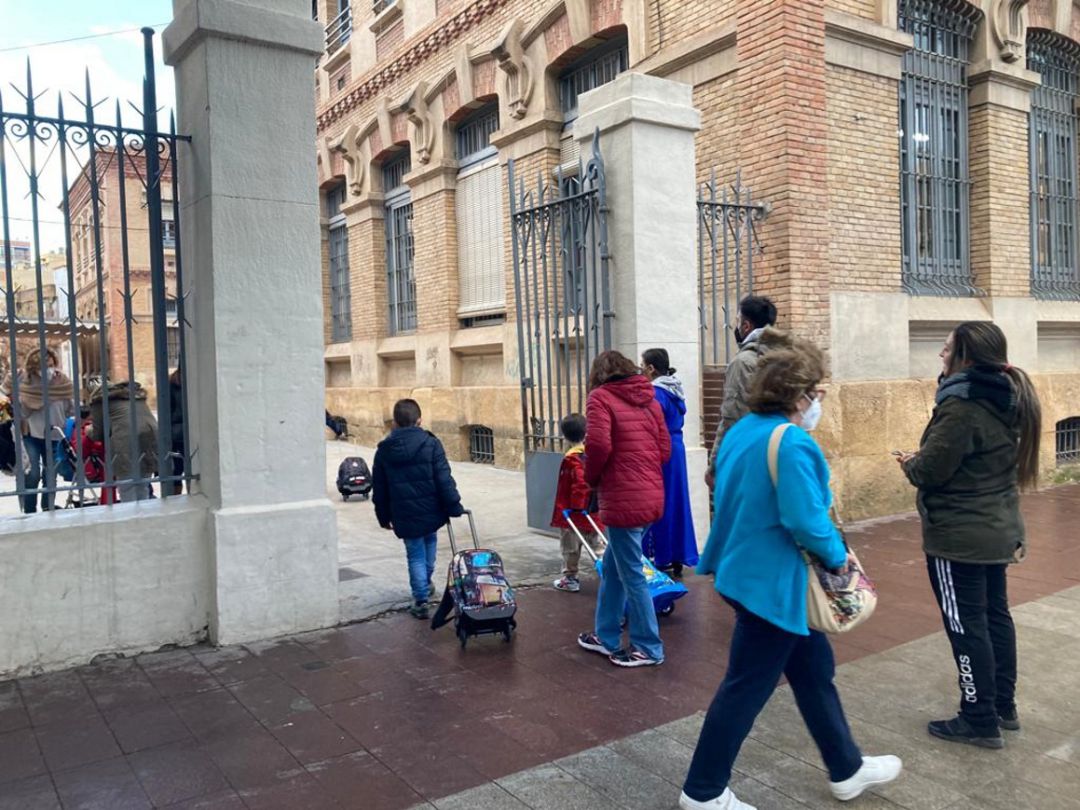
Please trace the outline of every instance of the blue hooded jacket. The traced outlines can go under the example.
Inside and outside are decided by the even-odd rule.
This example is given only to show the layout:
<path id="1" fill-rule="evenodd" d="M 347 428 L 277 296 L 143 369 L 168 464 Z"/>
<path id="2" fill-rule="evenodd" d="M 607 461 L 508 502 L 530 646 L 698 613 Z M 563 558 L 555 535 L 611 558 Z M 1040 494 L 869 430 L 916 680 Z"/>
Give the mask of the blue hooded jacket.
<path id="1" fill-rule="evenodd" d="M 800 547 L 821 559 L 829 568 L 840 568 L 846 561 L 846 548 L 828 513 L 831 502 L 828 465 L 822 451 L 805 430 L 795 424 L 784 433 L 778 452 L 778 484 L 774 487 L 767 467 L 768 445 L 773 429 L 787 420 L 782 414 L 750 414 L 741 418 L 725 435 L 716 460 L 715 515 L 708 540 L 696 570 L 700 574 L 715 574 L 715 589 L 756 615 L 792 634 L 809 635 L 806 615 L 807 571 Z"/>

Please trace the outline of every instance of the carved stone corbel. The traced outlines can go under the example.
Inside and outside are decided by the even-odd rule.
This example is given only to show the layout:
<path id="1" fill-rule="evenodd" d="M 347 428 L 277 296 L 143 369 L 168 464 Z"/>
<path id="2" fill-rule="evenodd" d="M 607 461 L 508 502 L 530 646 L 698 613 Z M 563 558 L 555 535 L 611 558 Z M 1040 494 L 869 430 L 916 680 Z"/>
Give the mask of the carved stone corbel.
<path id="1" fill-rule="evenodd" d="M 328 138 L 322 137 L 317 140 L 317 181 L 321 185 L 330 179 L 331 163 Z"/>
<path id="2" fill-rule="evenodd" d="M 473 67 L 471 56 L 471 46 L 467 43 L 462 43 L 455 52 L 455 71 L 459 105 L 466 106 L 475 100 L 474 92 Z"/>
<path id="3" fill-rule="evenodd" d="M 435 140 L 435 126 L 431 115 L 426 96 L 427 92 L 427 82 L 419 81 L 408 96 L 397 106 L 397 110 L 405 115 L 413 128 L 412 144 L 414 149 L 414 153 L 421 164 L 425 164 L 430 161 Z"/>
<path id="4" fill-rule="evenodd" d="M 342 135 L 328 145 L 329 151 L 340 153 L 346 166 L 346 184 L 351 196 L 358 196 L 362 194 L 366 170 L 366 162 L 363 158 L 362 149 L 359 143 L 357 126 L 353 124 L 348 126 Z"/>
<path id="5" fill-rule="evenodd" d="M 377 130 L 381 141 L 381 148 L 385 150 L 394 144 L 393 129 L 391 121 L 389 98 L 379 98 L 376 107 Z"/>
<path id="6" fill-rule="evenodd" d="M 516 119 L 524 118 L 528 111 L 528 106 L 533 90 L 534 81 L 533 74 L 523 48 L 521 37 L 523 25 L 519 17 L 509 23 L 491 49 L 491 53 L 499 67 L 506 76 L 506 101 L 510 117 Z"/>
<path id="7" fill-rule="evenodd" d="M 993 0 L 991 11 L 989 18 L 992 33 L 999 50 L 1000 57 L 1004 62 L 1011 63 L 1021 60 L 1024 54 L 1027 25 L 1027 5 L 1029 0 Z"/>

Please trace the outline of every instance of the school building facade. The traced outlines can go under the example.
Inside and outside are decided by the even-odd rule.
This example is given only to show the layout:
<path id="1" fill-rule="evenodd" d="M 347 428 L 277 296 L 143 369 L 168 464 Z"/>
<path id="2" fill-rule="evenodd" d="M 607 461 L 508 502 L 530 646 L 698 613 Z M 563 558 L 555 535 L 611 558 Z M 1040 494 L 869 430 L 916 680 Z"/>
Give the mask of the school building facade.
<path id="1" fill-rule="evenodd" d="M 828 453 L 843 509 L 852 518 L 912 509 L 912 494 L 888 452 L 915 446 L 931 410 L 940 347 L 952 325 L 969 319 L 994 320 L 1009 337 L 1011 361 L 1033 373 L 1044 405 L 1044 460 L 1047 471 L 1080 459 L 1080 270 L 1077 185 L 1080 12 L 1070 0 L 622 0 L 394 0 L 350 5 L 346 0 L 315 0 L 312 13 L 326 26 L 327 49 L 315 68 L 316 137 L 321 195 L 327 408 L 348 418 L 353 436 L 372 444 L 385 433 L 395 399 L 414 395 L 453 458 L 522 466 L 523 428 L 507 163 L 519 178 L 550 178 L 558 169 L 573 173 L 580 144 L 573 136 L 579 96 L 630 71 L 688 84 L 701 121 L 694 138 L 697 182 L 742 183 L 762 205 L 754 225 L 753 290 L 777 301 L 781 325 L 811 338 L 830 353 L 830 393 L 818 437 Z M 702 308 L 682 317 L 701 321 L 706 343 L 720 326 Z M 611 209 L 638 203 L 626 196 L 606 200 Z M 666 161 L 663 148 L 648 159 Z"/>

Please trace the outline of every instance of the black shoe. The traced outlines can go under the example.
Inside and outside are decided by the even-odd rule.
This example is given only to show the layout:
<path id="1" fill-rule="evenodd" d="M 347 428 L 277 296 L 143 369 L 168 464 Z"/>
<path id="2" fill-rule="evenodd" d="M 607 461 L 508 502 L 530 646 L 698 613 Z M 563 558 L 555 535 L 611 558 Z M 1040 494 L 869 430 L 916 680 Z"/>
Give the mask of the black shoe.
<path id="1" fill-rule="evenodd" d="M 989 749 L 1000 749 L 1004 747 L 1004 740 L 999 731 L 989 734 L 976 731 L 961 715 L 949 720 L 932 721 L 928 725 L 928 732 L 933 736 L 948 741 L 968 744 Z"/>
<path id="2" fill-rule="evenodd" d="M 998 717 L 999 725 L 1001 729 L 1013 731 L 1019 731 L 1021 727 L 1017 711 L 1014 707 L 1010 710 L 998 711 Z"/>
<path id="3" fill-rule="evenodd" d="M 427 620 L 429 617 L 429 612 L 426 604 L 419 603 L 409 607 L 409 613 L 415 618 L 419 620 Z"/>

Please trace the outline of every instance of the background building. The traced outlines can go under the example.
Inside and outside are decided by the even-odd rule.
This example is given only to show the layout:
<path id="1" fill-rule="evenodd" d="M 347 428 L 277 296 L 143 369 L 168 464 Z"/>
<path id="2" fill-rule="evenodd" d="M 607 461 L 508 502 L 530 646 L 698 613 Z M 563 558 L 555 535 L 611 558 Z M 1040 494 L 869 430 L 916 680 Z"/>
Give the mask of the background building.
<path id="1" fill-rule="evenodd" d="M 120 165 L 114 149 L 97 150 L 98 219 L 96 223 L 88 169 L 84 167 L 69 190 L 72 256 L 77 317 L 87 325 L 104 327 L 110 381 L 129 379 L 129 350 L 135 378 L 154 400 L 156 388 L 149 243 L 150 238 L 145 193 L 145 160 L 125 153 L 123 179 L 120 183 Z M 179 362 L 179 326 L 176 321 L 175 228 L 172 200 L 172 171 L 168 168 L 162 181 L 163 206 L 161 239 L 164 245 L 167 294 L 169 368 Z M 100 368 L 100 360 L 92 367 Z"/>
<path id="2" fill-rule="evenodd" d="M 1069 0 L 706 0 L 700 3 L 590 0 L 401 0 L 354 6 L 319 0 L 313 11 L 327 27 L 327 50 L 316 69 L 317 141 L 322 192 L 327 403 L 367 443 L 383 435 L 394 399 L 411 393 L 453 456 L 520 466 L 523 445 L 507 168 L 510 158 L 519 177 L 550 177 L 559 166 L 572 171 L 577 148 L 571 135 L 579 95 L 631 70 L 690 84 L 702 124 L 696 136 L 697 181 L 742 182 L 768 210 L 755 227 L 762 252 L 751 249 L 754 290 L 775 298 L 783 326 L 808 336 L 830 352 L 832 391 L 819 437 L 832 461 L 837 491 L 849 516 L 864 516 L 911 508 L 912 496 L 888 451 L 916 446 L 932 405 L 940 346 L 953 325 L 968 319 L 995 320 L 1009 337 L 1012 362 L 1034 373 L 1045 408 L 1045 468 L 1075 459 L 1080 410 L 1080 268 L 1077 241 L 1077 97 L 1080 92 L 1080 15 Z M 723 325 L 706 311 L 699 313 L 707 344 Z M 724 364 L 723 350 L 702 355 L 705 366 Z M 626 198 L 607 200 L 612 209 L 634 203 Z"/>

